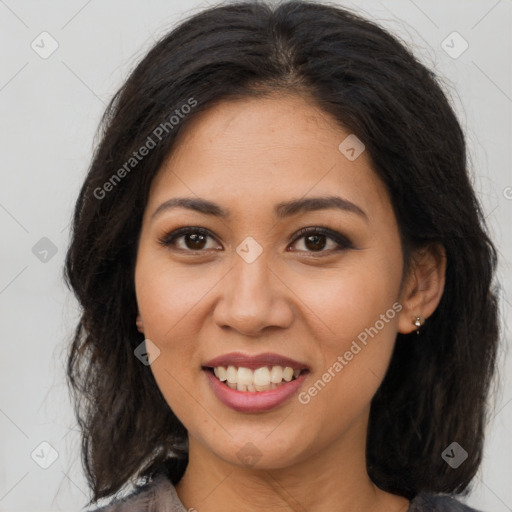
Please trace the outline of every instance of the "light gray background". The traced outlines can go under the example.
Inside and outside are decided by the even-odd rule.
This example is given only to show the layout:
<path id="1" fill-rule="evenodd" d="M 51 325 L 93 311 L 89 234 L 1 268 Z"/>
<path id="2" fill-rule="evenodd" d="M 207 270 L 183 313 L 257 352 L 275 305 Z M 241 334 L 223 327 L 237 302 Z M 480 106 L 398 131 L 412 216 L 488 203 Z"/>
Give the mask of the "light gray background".
<path id="1" fill-rule="evenodd" d="M 214 2 L 97 0 L 47 1 L 0 0 L 0 118 L 1 122 L 0 207 L 1 243 L 0 287 L 1 338 L 0 381 L 0 511 L 37 512 L 80 510 L 89 497 L 79 458 L 79 438 L 64 379 L 64 353 L 77 317 L 76 303 L 60 279 L 72 208 L 92 155 L 94 132 L 107 102 L 153 42 L 185 16 L 198 11 Z M 441 74 L 467 134 L 475 186 L 482 201 L 501 259 L 503 349 L 500 354 L 501 384 L 493 403 L 492 421 L 488 429 L 484 462 L 467 503 L 486 511 L 499 512 L 512 511 L 512 362 L 505 349 L 510 343 L 512 272 L 512 229 L 511 118 L 512 108 L 511 63 L 512 0 L 439 1 L 411 0 L 359 1 L 356 8 L 402 37 L 428 65 Z M 60 46 L 45 60 L 30 47 L 43 31 L 48 31 Z M 455 30 L 470 44 L 467 50 L 455 60 L 440 45 Z M 42 237 L 50 238 L 58 252 L 44 263 L 31 250 Z M 58 459 L 47 469 L 42 469 L 30 456 L 42 461 L 49 451 L 38 446 L 45 440 L 58 452 Z M 338 2 L 342 5 L 356 7 L 356 2 Z M 460 42 L 447 43 L 460 50 Z"/>

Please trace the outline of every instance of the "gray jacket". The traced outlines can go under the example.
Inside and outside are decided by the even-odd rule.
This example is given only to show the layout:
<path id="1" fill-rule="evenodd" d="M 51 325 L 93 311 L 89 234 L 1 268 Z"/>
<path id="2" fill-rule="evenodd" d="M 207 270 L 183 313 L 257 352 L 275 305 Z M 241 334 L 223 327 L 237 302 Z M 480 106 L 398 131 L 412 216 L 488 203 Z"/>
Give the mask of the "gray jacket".
<path id="1" fill-rule="evenodd" d="M 162 473 L 146 486 L 137 488 L 129 495 L 115 501 L 101 508 L 88 511 L 89 512 L 199 512 L 192 508 L 187 510 L 180 500 L 171 481 Z M 407 512 L 479 512 L 474 509 L 464 505 L 449 495 L 424 494 L 418 495 L 413 499 Z"/>

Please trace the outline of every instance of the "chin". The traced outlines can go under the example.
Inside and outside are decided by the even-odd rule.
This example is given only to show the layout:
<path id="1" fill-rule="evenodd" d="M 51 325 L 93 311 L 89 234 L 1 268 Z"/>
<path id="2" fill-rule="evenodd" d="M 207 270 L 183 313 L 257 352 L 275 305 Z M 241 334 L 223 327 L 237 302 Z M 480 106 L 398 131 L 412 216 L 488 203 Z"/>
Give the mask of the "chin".
<path id="1" fill-rule="evenodd" d="M 261 470 L 273 470 L 288 467 L 296 463 L 300 457 L 300 453 L 296 453 L 297 448 L 304 449 L 305 445 L 303 437 L 298 430 L 296 435 L 286 431 L 286 438 L 278 437 L 272 438 L 272 434 L 268 434 L 271 430 L 256 436 L 254 430 L 248 429 L 241 429 L 226 442 L 219 443 L 219 438 L 207 439 L 203 441 L 204 446 L 212 452 L 219 458 L 230 464 L 246 469 Z"/>

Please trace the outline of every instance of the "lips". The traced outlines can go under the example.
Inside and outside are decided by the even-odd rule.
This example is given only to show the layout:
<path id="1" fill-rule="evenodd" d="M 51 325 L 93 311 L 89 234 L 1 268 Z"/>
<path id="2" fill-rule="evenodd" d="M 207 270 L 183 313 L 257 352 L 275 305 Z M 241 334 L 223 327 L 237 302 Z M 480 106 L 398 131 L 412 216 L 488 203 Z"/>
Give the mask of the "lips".
<path id="1" fill-rule="evenodd" d="M 310 370 L 309 366 L 305 363 L 277 354 L 271 353 L 265 353 L 252 356 L 244 354 L 239 351 L 219 356 L 206 362 L 203 366 L 209 368 L 213 368 L 221 366 L 227 367 L 229 366 L 250 368 L 254 370 L 266 366 L 273 366 L 290 367 L 296 370 Z"/>
<path id="2" fill-rule="evenodd" d="M 284 402 L 297 392 L 309 371 L 309 365 L 278 354 L 268 353 L 251 356 L 238 352 L 219 356 L 208 361 L 203 367 L 211 388 L 218 399 L 225 405 L 239 412 L 261 412 L 276 407 Z"/>
<path id="3" fill-rule="evenodd" d="M 283 404 L 289 401 L 292 396 L 298 393 L 305 380 L 307 373 L 302 374 L 294 380 L 285 383 L 274 389 L 260 392 L 245 392 L 232 389 L 222 382 L 209 371 L 203 371 L 206 377 L 213 393 L 222 404 L 238 412 L 247 413 L 262 413 L 274 409 Z"/>

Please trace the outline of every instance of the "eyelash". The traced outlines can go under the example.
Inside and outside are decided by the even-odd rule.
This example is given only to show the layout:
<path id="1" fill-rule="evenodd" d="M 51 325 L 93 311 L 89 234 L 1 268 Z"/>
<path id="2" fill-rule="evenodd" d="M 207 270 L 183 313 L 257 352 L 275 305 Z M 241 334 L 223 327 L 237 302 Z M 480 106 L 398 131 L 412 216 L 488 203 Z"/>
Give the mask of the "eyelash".
<path id="1" fill-rule="evenodd" d="M 311 251 L 297 251 L 304 252 L 316 255 L 320 255 L 323 253 L 331 254 L 340 251 L 355 248 L 350 240 L 345 236 L 328 228 L 318 226 L 316 227 L 307 227 L 300 230 L 295 234 L 291 244 L 295 244 L 300 239 L 310 235 L 323 235 L 335 242 L 337 247 L 329 250 Z M 171 248 L 177 239 L 189 234 L 199 234 L 210 237 L 215 239 L 208 230 L 200 227 L 183 227 L 166 234 L 159 238 L 158 243 L 167 248 Z M 193 253 L 205 252 L 205 250 L 179 249 L 175 250 Z"/>

